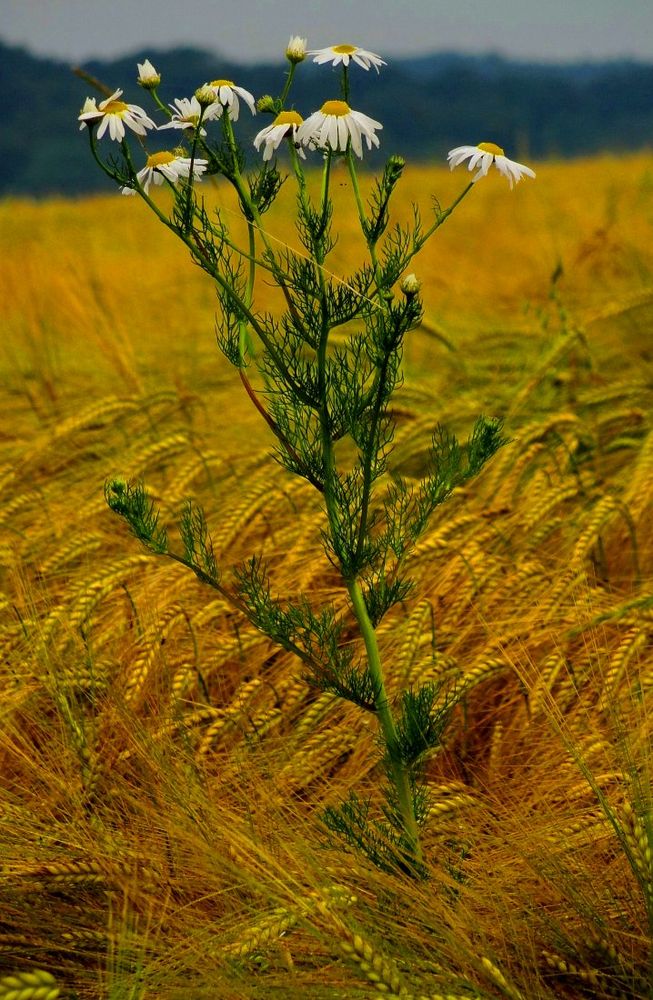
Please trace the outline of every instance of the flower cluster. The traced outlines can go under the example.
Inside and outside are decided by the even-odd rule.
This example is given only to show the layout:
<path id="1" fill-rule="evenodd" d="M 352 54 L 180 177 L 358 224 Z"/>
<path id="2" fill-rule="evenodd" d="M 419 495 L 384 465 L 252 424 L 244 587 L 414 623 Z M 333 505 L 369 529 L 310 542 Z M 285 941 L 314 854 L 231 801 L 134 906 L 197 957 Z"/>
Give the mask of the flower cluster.
<path id="1" fill-rule="evenodd" d="M 305 148 L 333 154 L 346 154 L 350 150 L 361 159 L 363 155 L 363 140 L 368 150 L 379 147 L 378 131 L 382 130 L 382 124 L 360 111 L 352 109 L 346 99 L 330 99 L 305 119 L 295 109 L 286 109 L 273 99 L 266 96 L 259 101 L 259 109 L 275 112 L 274 122 L 259 131 L 254 140 L 255 150 L 262 151 L 263 161 L 270 161 L 285 140 L 301 158 L 306 158 Z M 227 79 L 215 79 L 198 88 L 193 96 L 177 98 L 170 105 L 169 120 L 158 129 L 180 129 L 194 144 L 208 135 L 203 125 L 227 115 L 232 123 L 238 120 L 242 101 L 255 115 L 257 107 L 254 96 L 246 89 Z M 141 107 L 121 101 L 122 91 L 118 90 L 98 105 L 94 99 L 87 98 L 79 116 L 80 128 L 97 126 L 97 140 L 107 133 L 112 141 L 123 142 L 128 128 L 140 137 L 157 127 Z M 386 63 L 378 54 L 352 44 L 339 44 L 307 51 L 307 40 L 299 36 L 290 36 L 285 55 L 291 66 L 290 79 L 296 67 L 309 55 L 315 63 L 342 67 L 345 75 L 352 64 L 367 71 L 372 67 L 378 72 Z M 508 158 L 501 147 L 491 142 L 482 142 L 475 146 L 465 145 L 454 148 L 447 154 L 451 170 L 468 160 L 469 172 L 479 168 L 471 183 L 487 175 L 492 165 L 508 179 L 511 188 L 524 177 L 536 177 L 532 169 Z M 145 168 L 136 174 L 136 180 L 147 194 L 150 183 L 161 184 L 164 179 L 174 184 L 181 179 L 201 179 L 203 160 L 196 159 L 191 173 L 188 157 L 166 153 L 157 153 L 148 158 Z M 162 77 L 148 59 L 138 65 L 138 84 L 146 90 L 156 91 Z M 135 188 L 127 186 L 122 189 L 131 194 Z"/>

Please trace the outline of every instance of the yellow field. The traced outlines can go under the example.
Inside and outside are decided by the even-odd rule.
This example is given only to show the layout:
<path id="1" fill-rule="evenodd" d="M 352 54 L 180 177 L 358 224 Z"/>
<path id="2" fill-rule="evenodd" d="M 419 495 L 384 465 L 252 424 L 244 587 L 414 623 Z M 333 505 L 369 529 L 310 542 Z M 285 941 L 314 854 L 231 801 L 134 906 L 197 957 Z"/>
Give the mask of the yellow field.
<path id="1" fill-rule="evenodd" d="M 301 668 L 182 568 L 147 554 L 104 505 L 103 482 L 114 473 L 144 479 L 171 530 L 185 496 L 203 503 L 224 572 L 251 554 L 265 555 L 277 594 L 345 607 L 341 588 L 320 547 L 321 512 L 310 485 L 294 480 L 268 457 L 273 440 L 214 343 L 215 296 L 209 280 L 139 201 L 118 196 L 0 204 L 1 385 L 0 506 L 0 705 L 0 996 L 94 998 L 121 1000 L 420 997 L 540 998 L 653 996 L 653 820 L 650 772 L 653 682 L 653 437 L 651 433 L 653 294 L 653 157 L 639 156 L 545 165 L 512 192 L 498 175 L 480 182 L 414 264 L 423 285 L 425 321 L 406 346 L 406 382 L 396 399 L 398 429 L 392 462 L 407 475 L 419 475 L 437 421 L 465 434 L 478 413 L 503 416 L 511 443 L 437 515 L 410 561 L 415 595 L 384 619 L 379 638 L 393 696 L 418 680 L 439 677 L 456 687 L 457 706 L 442 749 L 427 764 L 431 804 L 424 841 L 432 879 L 419 883 L 381 872 L 337 845 L 325 846 L 320 811 L 354 789 L 377 805 L 379 780 L 374 720 L 328 695 L 315 695 L 301 678 Z M 407 215 L 414 199 L 428 216 L 431 192 L 446 206 L 466 183 L 462 171 L 408 169 L 399 199 Z M 334 185 L 344 220 L 331 266 L 349 272 L 361 245 L 352 242 L 354 210 L 345 172 Z M 265 217 L 273 238 L 293 240 L 284 206 Z M 38 969 L 40 978 L 1 979 Z"/>

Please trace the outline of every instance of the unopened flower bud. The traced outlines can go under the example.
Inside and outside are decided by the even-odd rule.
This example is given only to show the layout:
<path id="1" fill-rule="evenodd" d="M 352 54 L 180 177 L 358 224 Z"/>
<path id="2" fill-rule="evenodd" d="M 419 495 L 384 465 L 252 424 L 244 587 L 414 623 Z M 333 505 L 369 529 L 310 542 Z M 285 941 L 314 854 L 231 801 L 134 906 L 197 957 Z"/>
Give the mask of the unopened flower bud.
<path id="1" fill-rule="evenodd" d="M 79 114 L 90 113 L 98 111 L 96 100 L 95 98 L 86 97 L 84 104 Z"/>
<path id="2" fill-rule="evenodd" d="M 123 495 L 127 490 L 128 485 L 126 479 L 122 477 L 115 477 L 108 481 L 107 486 L 108 492 L 118 495 Z"/>
<path id="3" fill-rule="evenodd" d="M 288 43 L 286 51 L 286 57 L 290 63 L 296 64 L 304 60 L 306 56 L 307 46 L 307 39 L 297 36 L 291 36 Z"/>
<path id="4" fill-rule="evenodd" d="M 146 90 L 152 90 L 158 87 L 161 81 L 161 75 L 147 58 L 143 64 L 138 63 L 138 84 Z"/>
<path id="5" fill-rule="evenodd" d="M 256 109 L 260 112 L 266 112 L 276 114 L 277 112 L 277 103 L 271 95 L 264 95 L 257 100 Z"/>
<path id="6" fill-rule="evenodd" d="M 94 98 L 87 97 L 81 110 L 78 120 L 81 120 L 80 126 L 80 130 L 82 130 L 86 127 L 90 128 L 96 124 L 100 119 L 102 115 L 97 106 L 96 99 Z M 85 115 L 90 117 L 85 118 L 81 117 Z M 94 121 L 94 118 L 90 116 L 96 116 Z"/>
<path id="7" fill-rule="evenodd" d="M 387 162 L 386 171 L 390 184 L 395 185 L 401 176 L 406 164 L 406 162 L 404 158 L 398 155 L 392 155 Z"/>
<path id="8" fill-rule="evenodd" d="M 195 91 L 195 97 L 200 105 L 203 107 L 207 107 L 215 103 L 216 99 L 214 89 L 207 85 L 203 85 Z"/>
<path id="9" fill-rule="evenodd" d="M 126 509 L 126 504 L 129 498 L 129 487 L 126 479 L 119 477 L 115 477 L 105 483 L 105 498 L 109 507 L 116 512 L 121 513 Z"/>
<path id="10" fill-rule="evenodd" d="M 421 283 L 414 273 L 412 273 L 405 276 L 401 282 L 400 287 L 402 292 L 407 298 L 411 298 L 418 294 L 421 287 Z"/>

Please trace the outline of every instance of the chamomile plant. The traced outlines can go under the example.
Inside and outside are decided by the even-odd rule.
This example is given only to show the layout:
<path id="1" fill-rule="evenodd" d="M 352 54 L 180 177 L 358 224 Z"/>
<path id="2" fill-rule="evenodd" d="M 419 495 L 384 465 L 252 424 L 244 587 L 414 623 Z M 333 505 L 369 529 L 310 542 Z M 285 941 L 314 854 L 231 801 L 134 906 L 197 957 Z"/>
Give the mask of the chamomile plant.
<path id="1" fill-rule="evenodd" d="M 480 416 L 465 444 L 440 425 L 433 430 L 429 469 L 420 481 L 410 481 L 387 469 L 395 428 L 390 402 L 401 381 L 403 341 L 421 320 L 420 281 L 409 269 L 413 259 L 493 164 L 512 182 L 533 171 L 513 163 L 491 142 L 451 151 L 451 167 L 467 161 L 479 170 L 447 209 L 435 205 L 432 218 L 423 221 L 416 209 L 408 223 L 390 226 L 390 204 L 406 164 L 400 156 L 390 156 L 365 202 L 359 186 L 359 164 L 369 150 L 381 144 L 383 125 L 357 107 L 351 96 L 350 74 L 385 67 L 382 57 L 358 46 L 340 44 L 307 52 L 306 39 L 293 35 L 286 49 L 287 71 L 279 95 L 256 99 L 240 82 L 212 79 L 168 107 L 158 98 L 159 72 L 148 62 L 139 66 L 139 81 L 161 118 L 158 130 L 182 141 L 174 149 L 147 154 L 147 137 L 156 124 L 142 108 L 123 102 L 117 90 L 100 103 L 89 97 L 79 117 L 98 165 L 124 192 L 136 195 L 183 244 L 217 288 L 219 345 L 277 442 L 274 456 L 292 476 L 302 477 L 322 497 L 324 547 L 347 595 L 347 615 L 330 606 L 314 607 L 305 595 L 292 605 L 278 600 L 266 563 L 257 555 L 231 571 L 217 565 L 204 512 L 188 500 L 180 516 L 181 547 L 172 545 L 144 485 L 115 478 L 106 482 L 106 501 L 151 551 L 177 559 L 218 592 L 273 641 L 295 655 L 309 684 L 354 704 L 377 720 L 385 807 L 375 816 L 369 802 L 356 796 L 325 814 L 326 825 L 378 864 L 419 875 L 425 871 L 420 829 L 429 805 L 421 771 L 427 754 L 440 743 L 450 710 L 445 693 L 429 683 L 404 691 L 396 702 L 390 700 L 376 630 L 390 609 L 412 593 L 405 558 L 423 533 L 433 512 L 459 487 L 475 476 L 503 443 L 500 421 Z M 328 258 L 339 235 L 331 193 L 333 167 L 343 163 L 349 175 L 355 213 L 367 248 L 366 261 L 345 281 L 336 276 Z M 302 109 L 294 77 L 307 56 L 341 73 L 341 93 L 327 94 L 320 109 Z M 277 164 L 283 156 L 289 163 L 289 182 L 296 186 L 296 230 L 302 249 L 298 253 L 273 237 L 275 223 L 267 221 L 284 181 Z M 242 244 L 222 211 L 209 209 L 201 193 L 208 177 L 219 177 L 235 189 L 247 234 Z M 242 113 L 268 116 L 250 151 L 258 165 L 246 171 L 246 154 L 236 135 Z M 273 316 L 257 302 L 255 277 L 259 270 L 281 292 L 282 314 Z M 170 189 L 170 208 L 152 191 L 157 183 Z M 347 465 L 341 463 L 343 438 L 349 442 Z M 352 629 L 361 641 L 351 643 Z"/>

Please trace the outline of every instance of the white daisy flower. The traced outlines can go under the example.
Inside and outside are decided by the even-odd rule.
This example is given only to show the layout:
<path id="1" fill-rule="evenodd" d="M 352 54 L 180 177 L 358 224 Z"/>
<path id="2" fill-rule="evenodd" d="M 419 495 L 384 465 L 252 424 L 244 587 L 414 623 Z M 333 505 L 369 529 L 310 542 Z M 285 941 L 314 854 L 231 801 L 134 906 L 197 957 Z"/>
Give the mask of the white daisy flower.
<path id="1" fill-rule="evenodd" d="M 298 63 L 304 60 L 307 53 L 306 49 L 307 43 L 307 39 L 299 36 L 291 36 L 286 49 L 286 58 L 292 63 Z"/>
<path id="2" fill-rule="evenodd" d="M 174 184 L 181 179 L 188 179 L 190 175 L 191 161 L 193 168 L 193 179 L 199 181 L 209 162 L 204 159 L 196 159 L 192 162 L 190 158 L 180 156 L 170 151 L 162 151 L 148 156 L 145 167 L 137 173 L 137 179 L 147 194 L 150 184 L 161 185 L 165 179 Z M 134 194 L 135 190 L 126 186 L 121 189 L 123 194 Z"/>
<path id="3" fill-rule="evenodd" d="M 303 119 L 296 111 L 283 111 L 277 115 L 273 123 L 259 132 L 255 138 L 253 144 L 258 151 L 264 142 L 265 148 L 263 154 L 263 161 L 270 160 L 274 152 L 286 137 L 296 140 L 298 128 L 303 124 Z M 300 156 L 305 157 L 304 150 L 298 149 Z"/>
<path id="4" fill-rule="evenodd" d="M 373 65 L 378 74 L 380 66 L 386 65 L 385 61 L 376 54 L 354 45 L 346 44 L 340 44 L 321 49 L 311 50 L 307 54 L 313 56 L 314 63 L 323 64 L 330 62 L 334 67 L 341 62 L 346 68 L 351 60 L 367 71 Z"/>
<path id="5" fill-rule="evenodd" d="M 80 122 L 91 122 L 101 119 L 96 137 L 101 140 L 108 127 L 110 138 L 115 141 L 121 141 L 125 136 L 125 125 L 139 135 L 146 135 L 147 128 L 156 128 L 155 123 L 148 117 L 143 109 L 135 105 L 125 103 L 119 99 L 123 92 L 119 89 L 96 107 L 82 111 L 78 118 Z"/>
<path id="6" fill-rule="evenodd" d="M 368 150 L 379 145 L 379 140 L 374 131 L 383 128 L 382 124 L 357 111 L 351 109 L 346 102 L 339 100 L 331 100 L 324 103 L 321 109 L 310 116 L 297 130 L 297 141 L 315 148 L 330 147 L 332 151 L 345 151 L 350 138 L 352 148 L 358 157 L 362 159 L 362 137 L 366 140 Z"/>
<path id="7" fill-rule="evenodd" d="M 172 119 L 166 124 L 159 126 L 159 130 L 171 128 L 193 130 L 197 129 L 202 108 L 197 98 L 195 96 L 189 98 L 174 99 L 174 104 L 169 105 L 173 111 Z M 221 117 L 223 109 L 222 105 L 216 103 L 204 108 L 203 122 Z M 199 134 L 206 136 L 206 130 L 202 127 Z"/>
<path id="8" fill-rule="evenodd" d="M 488 174 L 490 167 L 494 164 L 499 172 L 509 180 L 510 188 L 524 176 L 535 178 L 535 173 L 531 168 L 511 160 L 505 156 L 504 150 L 496 144 L 488 142 L 483 142 L 475 146 L 463 146 L 452 149 L 448 154 L 449 165 L 452 170 L 469 158 L 468 170 L 472 171 L 479 165 L 478 173 L 473 178 L 474 182 Z"/>
<path id="9" fill-rule="evenodd" d="M 245 101 L 252 113 L 256 115 L 255 100 L 252 94 L 243 88 L 235 85 L 233 81 L 221 79 L 212 81 L 206 84 L 201 89 L 202 93 L 212 93 L 214 101 L 219 103 L 223 107 L 228 108 L 231 119 L 237 121 L 239 114 L 239 98 Z"/>
<path id="10" fill-rule="evenodd" d="M 154 89 L 159 86 L 161 79 L 161 75 L 147 58 L 143 64 L 137 63 L 138 73 L 137 83 L 145 89 Z"/>

